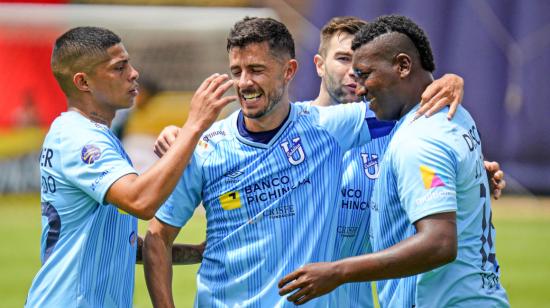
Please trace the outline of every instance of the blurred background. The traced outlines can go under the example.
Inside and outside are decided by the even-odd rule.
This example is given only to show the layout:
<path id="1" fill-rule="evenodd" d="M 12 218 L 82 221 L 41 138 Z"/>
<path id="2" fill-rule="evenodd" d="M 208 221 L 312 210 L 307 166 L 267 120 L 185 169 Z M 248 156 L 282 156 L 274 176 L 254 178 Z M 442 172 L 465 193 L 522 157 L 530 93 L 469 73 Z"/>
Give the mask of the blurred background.
<path id="1" fill-rule="evenodd" d="M 188 102 L 194 90 L 204 78 L 215 72 L 229 72 L 225 38 L 234 23 L 246 16 L 269 16 L 283 21 L 290 29 L 295 39 L 300 68 L 291 88 L 291 99 L 299 101 L 316 98 L 320 83 L 313 66 L 313 57 L 318 49 L 320 28 L 333 16 L 351 15 L 370 20 L 380 15 L 395 13 L 409 16 L 428 33 L 436 61 L 435 78 L 452 71 L 465 79 L 464 105 L 475 118 L 482 137 L 486 159 L 498 161 L 505 172 L 508 185 L 504 198 L 493 204 L 498 237 L 497 252 L 503 271 L 503 283 L 509 292 L 512 304 L 519 307 L 537 307 L 550 305 L 550 294 L 546 291 L 550 275 L 549 249 L 550 229 L 550 79 L 550 1 L 544 0 L 258 0 L 203 0 L 0 1 L 0 214 L 3 219 L 0 225 L 0 306 L 22 306 L 33 276 L 39 268 L 40 213 L 38 156 L 44 135 L 53 119 L 67 108 L 65 99 L 50 71 L 49 61 L 54 40 L 62 33 L 75 26 L 90 25 L 107 27 L 121 36 L 135 66 L 140 73 L 141 92 L 135 108 L 118 113 L 112 129 L 119 135 L 138 170 L 143 172 L 156 160 L 151 150 L 156 136 L 164 126 L 184 124 Z M 183 307 L 191 306 L 195 288 L 194 276 L 198 266 L 181 266 L 174 271 L 176 303 Z M 204 238 L 204 214 L 198 213 L 182 232 L 182 241 L 199 242 Z M 150 307 L 139 265 L 136 277 L 136 307 Z M 225 111 L 224 116 L 239 107 L 234 105 Z"/>

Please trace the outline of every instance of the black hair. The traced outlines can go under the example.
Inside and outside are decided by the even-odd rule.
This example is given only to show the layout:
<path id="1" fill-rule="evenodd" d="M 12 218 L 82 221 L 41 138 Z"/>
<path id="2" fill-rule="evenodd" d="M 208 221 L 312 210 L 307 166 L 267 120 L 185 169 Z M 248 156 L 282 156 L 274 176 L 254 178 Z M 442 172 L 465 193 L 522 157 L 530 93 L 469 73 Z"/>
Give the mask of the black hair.
<path id="1" fill-rule="evenodd" d="M 419 53 L 422 67 L 429 72 L 433 72 L 435 69 L 435 65 L 433 56 L 429 41 L 424 31 L 415 23 L 410 19 L 404 16 L 394 15 L 386 15 L 379 17 L 374 21 L 362 27 L 362 28 L 355 36 L 352 42 L 352 50 L 355 50 L 384 34 L 397 32 L 406 35 L 412 42 Z"/>
<path id="2" fill-rule="evenodd" d="M 86 70 L 87 58 L 101 56 L 106 54 L 108 48 L 121 42 L 121 38 L 108 29 L 96 27 L 76 27 L 62 34 L 55 42 L 52 53 L 51 62 L 51 66 L 53 73 L 64 92 L 68 93 L 72 91 L 71 85 L 73 74 L 79 71 Z"/>
<path id="3" fill-rule="evenodd" d="M 227 39 L 227 51 L 229 52 L 233 47 L 237 47 L 241 48 L 253 43 L 259 43 L 268 42 L 270 50 L 275 56 L 287 55 L 294 60 L 295 56 L 295 48 L 292 36 L 286 26 L 282 23 L 271 18 L 246 17 L 236 23 L 231 30 Z"/>

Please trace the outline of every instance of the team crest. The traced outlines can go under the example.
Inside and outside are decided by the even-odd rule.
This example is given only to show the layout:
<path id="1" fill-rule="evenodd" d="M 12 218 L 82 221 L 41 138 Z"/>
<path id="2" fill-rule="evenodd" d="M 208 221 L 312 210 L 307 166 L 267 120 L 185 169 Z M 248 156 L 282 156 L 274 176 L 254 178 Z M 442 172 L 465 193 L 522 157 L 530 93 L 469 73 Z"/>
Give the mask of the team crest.
<path id="1" fill-rule="evenodd" d="M 374 180 L 378 178 L 380 170 L 379 169 L 378 154 L 361 153 L 362 160 L 363 164 L 363 168 L 366 176 L 370 179 Z M 370 155 L 370 160 L 369 158 Z"/>
<path id="2" fill-rule="evenodd" d="M 301 163 L 305 160 L 305 154 L 302 146 L 300 137 L 292 138 L 292 142 L 291 147 L 288 141 L 286 141 L 280 144 L 281 147 L 285 153 L 289 162 L 293 165 L 297 165 Z"/>
<path id="3" fill-rule="evenodd" d="M 84 146 L 81 152 L 81 158 L 84 163 L 88 164 L 92 164 L 101 157 L 101 150 L 96 146 L 92 144 L 89 144 Z"/>

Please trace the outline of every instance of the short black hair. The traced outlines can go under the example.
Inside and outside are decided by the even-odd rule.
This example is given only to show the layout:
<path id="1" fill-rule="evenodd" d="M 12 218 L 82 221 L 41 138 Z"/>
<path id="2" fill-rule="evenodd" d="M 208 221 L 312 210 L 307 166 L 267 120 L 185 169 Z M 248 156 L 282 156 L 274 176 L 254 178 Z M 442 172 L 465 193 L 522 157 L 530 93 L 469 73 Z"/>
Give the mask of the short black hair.
<path id="1" fill-rule="evenodd" d="M 435 69 L 435 65 L 433 56 L 429 41 L 424 31 L 415 23 L 410 19 L 404 16 L 396 15 L 385 15 L 377 18 L 372 22 L 362 27 L 362 28 L 355 36 L 352 42 L 352 50 L 355 50 L 384 34 L 397 32 L 406 35 L 413 43 L 419 53 L 422 67 L 429 72 L 433 72 Z"/>
<path id="2" fill-rule="evenodd" d="M 232 48 L 237 47 L 241 48 L 253 43 L 259 43 L 268 42 L 270 50 L 277 56 L 284 54 L 290 56 L 293 60 L 295 57 L 295 50 L 294 41 L 288 29 L 283 23 L 271 18 L 246 17 L 236 23 L 231 30 L 227 39 L 227 51 L 229 52 Z"/>
<path id="3" fill-rule="evenodd" d="M 73 90 L 70 86 L 72 82 L 73 74 L 87 69 L 88 59 L 106 54 L 107 49 L 121 42 L 121 38 L 111 31 L 107 29 L 98 27 L 76 27 L 62 34 L 55 42 L 52 53 L 51 60 L 51 67 L 54 75 L 63 90 L 67 94 Z"/>

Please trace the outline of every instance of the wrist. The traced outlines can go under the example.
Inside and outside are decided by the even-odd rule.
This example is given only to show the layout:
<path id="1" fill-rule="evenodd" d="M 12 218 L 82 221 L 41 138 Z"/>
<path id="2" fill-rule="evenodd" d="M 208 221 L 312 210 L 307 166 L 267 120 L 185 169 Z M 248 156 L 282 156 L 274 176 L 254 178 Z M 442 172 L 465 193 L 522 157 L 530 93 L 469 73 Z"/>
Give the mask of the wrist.
<path id="1" fill-rule="evenodd" d="M 334 278 L 339 286 L 350 281 L 349 273 L 348 273 L 346 265 L 341 261 L 337 261 L 333 263 L 334 274 Z"/>
<path id="2" fill-rule="evenodd" d="M 191 123 L 187 122 L 182 126 L 181 131 L 182 133 L 187 135 L 190 136 L 195 137 L 198 139 L 204 132 L 206 130 L 199 125 L 195 123 Z"/>

